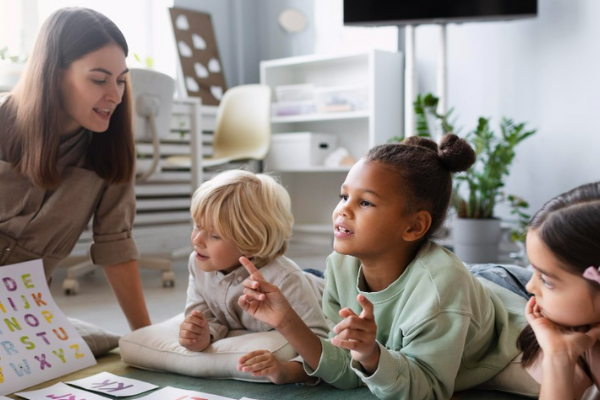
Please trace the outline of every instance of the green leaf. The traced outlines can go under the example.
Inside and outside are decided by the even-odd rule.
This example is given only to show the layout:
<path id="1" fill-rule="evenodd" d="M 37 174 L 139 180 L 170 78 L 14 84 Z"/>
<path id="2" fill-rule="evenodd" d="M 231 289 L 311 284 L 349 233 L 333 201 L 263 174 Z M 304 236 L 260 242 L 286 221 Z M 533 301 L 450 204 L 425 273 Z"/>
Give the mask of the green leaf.
<path id="1" fill-rule="evenodd" d="M 470 218 L 493 218 L 496 203 L 508 200 L 512 204 L 513 200 L 511 196 L 505 197 L 501 191 L 510 172 L 510 168 L 516 156 L 515 147 L 534 134 L 536 130 L 526 130 L 526 123 L 516 123 L 511 118 L 502 117 L 499 124 L 499 134 L 494 133 L 490 125 L 491 117 L 478 117 L 476 128 L 463 136 L 474 148 L 476 155 L 476 162 L 469 170 L 454 177 L 455 184 L 453 204 L 459 216 Z M 416 135 L 431 137 L 431 129 L 428 124 L 428 116 L 438 122 L 444 134 L 451 132 L 456 133 L 449 118 L 454 110 L 452 107 L 445 115 L 437 112 L 439 99 L 431 93 L 419 95 L 413 104 L 416 120 Z M 512 213 L 522 220 L 530 218 L 526 213 L 522 213 L 521 209 L 528 208 L 528 203 L 519 197 L 514 206 L 519 210 Z M 467 190 L 465 198 L 460 197 L 460 190 L 465 185 Z"/>

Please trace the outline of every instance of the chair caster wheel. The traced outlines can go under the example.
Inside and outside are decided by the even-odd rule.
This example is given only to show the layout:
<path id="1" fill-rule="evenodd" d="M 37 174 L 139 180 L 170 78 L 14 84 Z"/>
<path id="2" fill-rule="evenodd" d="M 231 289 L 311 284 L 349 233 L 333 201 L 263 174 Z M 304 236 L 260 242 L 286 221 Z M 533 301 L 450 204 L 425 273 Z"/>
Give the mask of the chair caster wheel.
<path id="1" fill-rule="evenodd" d="M 64 293 L 68 296 L 77 294 L 79 290 L 79 285 L 77 280 L 69 278 L 68 278 L 63 281 L 62 289 L 63 288 Z"/>
<path id="2" fill-rule="evenodd" d="M 161 276 L 162 284 L 164 288 L 174 287 L 175 283 L 175 276 L 173 272 L 171 271 L 164 271 Z"/>

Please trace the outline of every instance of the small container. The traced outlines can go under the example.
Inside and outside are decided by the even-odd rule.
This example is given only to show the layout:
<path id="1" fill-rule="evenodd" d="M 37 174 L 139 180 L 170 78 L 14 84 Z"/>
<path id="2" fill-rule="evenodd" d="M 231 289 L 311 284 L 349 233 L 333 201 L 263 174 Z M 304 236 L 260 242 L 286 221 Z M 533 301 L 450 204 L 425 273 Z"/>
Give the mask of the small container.
<path id="1" fill-rule="evenodd" d="M 315 89 L 315 100 L 317 107 L 317 111 L 321 113 L 340 112 L 347 112 L 351 111 L 364 110 L 368 109 L 368 89 L 364 86 L 338 86 L 334 87 L 323 87 Z"/>
<path id="2" fill-rule="evenodd" d="M 270 170 L 277 171 L 284 171 L 306 169 L 323 166 L 325 158 L 337 147 L 337 135 L 330 133 L 297 132 L 293 133 L 281 133 L 272 135 L 272 139 L 271 148 L 265 160 L 265 167 Z"/>
<path id="3" fill-rule="evenodd" d="M 271 107 L 272 111 L 272 116 L 288 116 L 310 114 L 316 112 L 316 106 L 315 101 L 309 101 L 280 102 L 272 103 Z"/>
<path id="4" fill-rule="evenodd" d="M 281 102 L 300 101 L 314 101 L 315 91 L 315 84 L 296 84 L 294 85 L 283 85 L 275 87 L 275 92 L 277 101 Z"/>

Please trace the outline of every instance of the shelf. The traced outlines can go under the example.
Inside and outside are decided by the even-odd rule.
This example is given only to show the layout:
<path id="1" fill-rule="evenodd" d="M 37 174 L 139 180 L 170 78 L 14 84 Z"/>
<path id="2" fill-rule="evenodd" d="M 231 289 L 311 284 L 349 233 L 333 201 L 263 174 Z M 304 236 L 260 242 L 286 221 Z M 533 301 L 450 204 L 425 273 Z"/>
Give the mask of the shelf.
<path id="1" fill-rule="evenodd" d="M 371 113 L 367 110 L 361 110 L 359 111 L 348 112 L 332 113 L 319 113 L 299 115 L 287 116 L 275 116 L 271 118 L 271 123 L 286 123 L 309 122 L 318 121 L 337 120 L 360 119 L 369 118 Z"/>
<path id="2" fill-rule="evenodd" d="M 275 152 L 270 156 L 271 162 L 265 162 L 265 168 L 279 175 L 282 183 L 290 195 L 295 221 L 292 241 L 310 246 L 331 247 L 333 236 L 331 214 L 339 202 L 340 188 L 351 166 L 323 167 L 326 150 L 346 149 L 352 159 L 358 160 L 374 146 L 385 143 L 392 137 L 399 135 L 402 131 L 403 56 L 400 52 L 373 51 L 331 55 L 310 55 L 260 62 L 261 83 L 270 86 L 276 95 L 277 89 L 284 86 L 311 84 L 316 90 L 332 91 L 337 88 L 361 87 L 367 89 L 366 109 L 324 113 L 318 112 L 308 114 L 271 116 L 272 129 L 279 139 L 270 149 Z M 283 138 L 287 135 L 305 135 L 301 137 Z M 295 111 L 278 108 L 274 111 Z M 346 104 L 341 96 L 340 104 Z"/>
<path id="3" fill-rule="evenodd" d="M 332 222 L 328 224 L 295 224 L 293 227 L 293 231 L 301 233 L 310 233 L 329 234 L 333 235 L 333 227 Z"/>
<path id="4" fill-rule="evenodd" d="M 312 172 L 316 173 L 323 172 L 348 172 L 352 166 L 330 167 L 316 166 L 314 167 L 310 167 L 298 169 L 284 170 L 286 169 L 279 169 L 273 172 L 290 173 L 308 173 Z"/>

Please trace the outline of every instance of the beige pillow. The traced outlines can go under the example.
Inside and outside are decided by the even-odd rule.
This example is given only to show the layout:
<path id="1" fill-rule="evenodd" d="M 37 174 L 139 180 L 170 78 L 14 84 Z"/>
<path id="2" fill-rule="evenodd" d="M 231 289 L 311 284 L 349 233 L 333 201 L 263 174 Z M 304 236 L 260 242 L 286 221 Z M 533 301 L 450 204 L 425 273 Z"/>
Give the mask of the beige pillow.
<path id="1" fill-rule="evenodd" d="M 96 357 L 100 356 L 118 347 L 120 336 L 93 324 L 72 318 L 68 318 L 69 322 L 74 326 L 76 330 L 86 343 L 92 352 L 92 354 Z"/>
<path id="2" fill-rule="evenodd" d="M 169 372 L 196 377 L 223 379 L 233 379 L 256 382 L 269 382 L 265 377 L 255 377 L 237 370 L 237 361 L 239 357 L 251 351 L 261 349 L 271 351 L 279 360 L 288 361 L 297 355 L 295 351 L 277 331 L 262 332 L 230 331 L 227 337 L 213 343 L 202 352 L 191 352 L 182 347 L 179 343 L 179 327 L 184 318 L 183 312 L 173 318 L 157 324 L 145 327 L 129 333 L 122 337 L 119 342 L 121 357 L 124 362 L 135 367 L 149 370 Z"/>
<path id="3" fill-rule="evenodd" d="M 540 393 L 540 385 L 521 365 L 521 359 L 522 353 L 518 353 L 520 354 L 508 364 L 502 371 L 486 382 L 478 386 L 477 389 L 492 390 L 497 390 L 510 393 L 517 394 L 524 396 L 538 398 Z"/>

